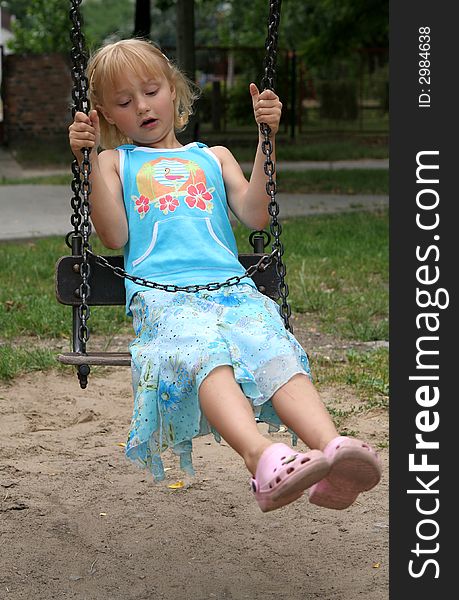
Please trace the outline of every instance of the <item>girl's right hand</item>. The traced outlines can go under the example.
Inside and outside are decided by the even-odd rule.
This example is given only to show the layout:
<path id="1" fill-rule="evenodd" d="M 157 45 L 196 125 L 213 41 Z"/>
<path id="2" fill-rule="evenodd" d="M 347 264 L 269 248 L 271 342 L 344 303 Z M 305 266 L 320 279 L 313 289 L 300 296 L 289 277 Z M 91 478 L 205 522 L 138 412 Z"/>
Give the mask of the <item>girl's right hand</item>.
<path id="1" fill-rule="evenodd" d="M 97 149 L 100 144 L 100 126 L 98 114 L 96 110 L 91 110 L 88 115 L 82 112 L 76 112 L 73 123 L 69 127 L 69 139 L 72 152 L 76 158 L 80 160 L 82 157 L 82 148 L 93 148 Z M 93 154 L 91 152 L 90 157 L 92 158 Z"/>

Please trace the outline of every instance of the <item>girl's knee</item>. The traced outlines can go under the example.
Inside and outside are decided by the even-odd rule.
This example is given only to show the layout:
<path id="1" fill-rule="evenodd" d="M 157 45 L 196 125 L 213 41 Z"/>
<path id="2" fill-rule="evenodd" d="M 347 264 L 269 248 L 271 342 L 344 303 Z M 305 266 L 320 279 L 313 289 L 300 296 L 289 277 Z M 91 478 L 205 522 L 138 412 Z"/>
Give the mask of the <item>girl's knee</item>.
<path id="1" fill-rule="evenodd" d="M 213 392 L 223 386 L 227 386 L 236 383 L 234 373 L 232 366 L 226 365 L 220 365 L 216 367 L 204 378 L 199 387 L 199 394 L 206 393 L 210 388 Z"/>

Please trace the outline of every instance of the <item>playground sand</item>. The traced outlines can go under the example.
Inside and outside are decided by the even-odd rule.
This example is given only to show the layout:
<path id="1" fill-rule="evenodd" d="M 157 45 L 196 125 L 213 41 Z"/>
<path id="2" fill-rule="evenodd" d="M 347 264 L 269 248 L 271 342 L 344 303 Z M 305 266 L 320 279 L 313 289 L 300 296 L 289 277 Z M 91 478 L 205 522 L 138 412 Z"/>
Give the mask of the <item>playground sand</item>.
<path id="1" fill-rule="evenodd" d="M 361 496 L 353 506 L 343 511 L 326 510 L 309 504 L 306 496 L 289 506 L 263 515 L 250 492 L 249 477 L 241 460 L 226 443 L 218 444 L 209 436 L 194 441 L 195 478 L 184 478 L 173 455 L 166 454 L 167 481 L 156 485 L 149 475 L 124 459 L 124 447 L 133 404 L 128 368 L 107 369 L 90 377 L 88 390 L 82 391 L 73 372 L 30 373 L 0 387 L 0 599 L 15 600 L 77 599 L 82 600 L 243 600 L 316 600 L 388 600 L 388 423 L 387 411 L 356 412 L 343 423 L 347 429 L 379 447 L 384 467 L 383 480 L 377 488 Z M 326 405 L 345 411 L 356 403 L 348 387 L 320 389 Z M 287 433 L 276 433 L 272 439 L 289 443 Z M 316 338 L 316 342 L 332 349 L 329 340 Z M 298 337 L 305 347 L 312 341 Z M 267 436 L 267 427 L 258 425 Z"/>

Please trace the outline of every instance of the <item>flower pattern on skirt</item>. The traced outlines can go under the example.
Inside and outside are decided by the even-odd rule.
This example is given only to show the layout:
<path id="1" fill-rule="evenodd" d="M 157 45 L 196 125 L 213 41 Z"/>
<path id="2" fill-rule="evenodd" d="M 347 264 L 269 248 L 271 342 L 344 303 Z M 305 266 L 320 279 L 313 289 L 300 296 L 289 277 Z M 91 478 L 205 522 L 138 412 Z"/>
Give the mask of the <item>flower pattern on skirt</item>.
<path id="1" fill-rule="evenodd" d="M 180 457 L 180 467 L 190 474 L 194 474 L 191 458 L 192 438 L 210 433 L 219 441 L 220 437 L 210 426 L 200 408 L 198 393 L 200 384 L 211 371 L 222 364 L 232 366 L 236 380 L 252 405 L 255 417 L 277 430 L 281 423 L 271 403 L 271 396 L 296 373 L 311 374 L 306 353 L 291 333 L 286 330 L 277 304 L 248 284 L 239 284 L 217 290 L 193 293 L 152 290 L 137 293 L 130 304 L 136 337 L 130 345 L 134 396 L 134 407 L 125 455 L 137 465 L 148 469 L 157 481 L 165 478 L 160 454 L 169 447 Z"/>

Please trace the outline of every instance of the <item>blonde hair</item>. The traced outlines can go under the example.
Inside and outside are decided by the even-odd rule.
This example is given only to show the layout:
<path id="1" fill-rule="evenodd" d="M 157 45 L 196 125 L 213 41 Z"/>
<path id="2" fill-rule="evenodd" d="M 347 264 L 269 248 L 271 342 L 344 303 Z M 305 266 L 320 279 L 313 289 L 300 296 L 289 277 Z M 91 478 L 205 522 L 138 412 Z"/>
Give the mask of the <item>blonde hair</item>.
<path id="1" fill-rule="evenodd" d="M 174 102 L 175 114 L 174 123 L 175 131 L 179 132 L 185 128 L 193 111 L 193 103 L 199 96 L 199 89 L 153 44 L 147 40 L 134 38 L 122 40 L 103 46 L 89 59 L 87 70 L 87 76 L 89 83 L 89 97 L 92 108 L 97 110 L 98 106 L 104 105 L 104 91 L 109 87 L 114 88 L 128 70 L 140 76 L 147 74 L 154 76 L 163 75 L 175 89 L 176 95 Z M 105 148 L 114 148 L 121 144 L 132 143 L 115 125 L 111 125 L 104 117 L 102 112 L 98 109 L 101 133 L 101 146 Z"/>

